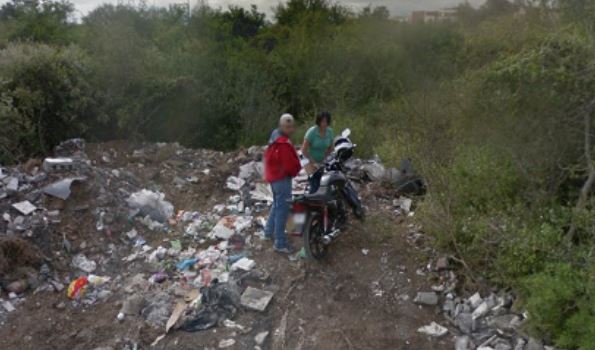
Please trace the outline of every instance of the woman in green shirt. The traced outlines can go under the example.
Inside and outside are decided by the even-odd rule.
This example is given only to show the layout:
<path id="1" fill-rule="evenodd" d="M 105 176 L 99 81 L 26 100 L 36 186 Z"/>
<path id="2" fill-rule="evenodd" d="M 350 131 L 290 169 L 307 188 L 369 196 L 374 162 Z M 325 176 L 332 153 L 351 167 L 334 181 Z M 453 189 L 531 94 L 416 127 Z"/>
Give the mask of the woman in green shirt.
<path id="1" fill-rule="evenodd" d="M 316 164 L 318 168 L 326 157 L 331 153 L 334 136 L 333 130 L 330 128 L 331 120 L 331 114 L 328 112 L 319 112 L 316 117 L 316 125 L 312 127 L 306 132 L 302 148 L 302 153 L 312 164 Z M 317 172 L 309 177 L 309 184 L 310 193 L 314 193 L 319 189 L 322 172 Z"/>

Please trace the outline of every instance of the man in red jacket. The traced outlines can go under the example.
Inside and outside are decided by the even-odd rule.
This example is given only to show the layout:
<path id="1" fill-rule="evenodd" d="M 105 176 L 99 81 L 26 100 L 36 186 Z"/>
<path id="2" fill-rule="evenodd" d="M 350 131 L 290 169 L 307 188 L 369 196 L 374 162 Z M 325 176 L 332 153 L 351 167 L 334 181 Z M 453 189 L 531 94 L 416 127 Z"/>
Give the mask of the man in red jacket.
<path id="1" fill-rule="evenodd" d="M 265 237 L 269 239 L 275 239 L 274 250 L 278 252 L 289 254 L 292 250 L 285 236 L 285 228 L 289 212 L 289 204 L 288 200 L 291 199 L 292 187 L 292 178 L 296 176 L 301 169 L 300 161 L 294 147 L 291 142 L 290 137 L 295 132 L 294 119 L 290 114 L 285 114 L 280 117 L 279 128 L 272 132 L 269 143 L 264 155 L 264 161 L 265 179 L 271 186 L 273 194 L 273 202 L 265 229 Z"/>

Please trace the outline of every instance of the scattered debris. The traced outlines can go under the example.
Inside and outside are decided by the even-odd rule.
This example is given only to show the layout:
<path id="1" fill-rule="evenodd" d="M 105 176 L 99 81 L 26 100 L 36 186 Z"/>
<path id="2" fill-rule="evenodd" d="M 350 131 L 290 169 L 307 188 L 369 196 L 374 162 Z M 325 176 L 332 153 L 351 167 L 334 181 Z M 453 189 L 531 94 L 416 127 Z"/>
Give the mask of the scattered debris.
<path id="1" fill-rule="evenodd" d="M 421 327 L 417 330 L 420 333 L 435 337 L 439 337 L 444 336 L 447 332 L 448 334 L 448 329 L 440 325 L 435 322 L 432 322 L 431 324 Z"/>
<path id="2" fill-rule="evenodd" d="M 220 341 L 218 345 L 219 348 L 227 348 L 232 346 L 237 342 L 233 339 L 224 339 Z"/>
<path id="3" fill-rule="evenodd" d="M 266 291 L 251 287 L 248 287 L 244 292 L 241 297 L 241 305 L 249 309 L 257 311 L 264 311 L 272 299 L 274 294 L 273 292 Z"/>
<path id="4" fill-rule="evenodd" d="M 414 300 L 415 303 L 420 304 L 434 306 L 432 305 L 437 305 L 439 300 L 438 295 L 434 292 L 418 292 L 417 295 Z"/>
<path id="5" fill-rule="evenodd" d="M 131 209 L 135 210 L 135 213 L 144 217 L 147 216 L 156 222 L 163 223 L 173 216 L 174 212 L 174 208 L 172 204 L 164 200 L 165 195 L 162 193 L 154 192 L 144 189 L 130 195 L 127 202 Z"/>
<path id="6" fill-rule="evenodd" d="M 74 182 L 79 181 L 83 181 L 87 178 L 81 177 L 76 177 L 74 178 L 66 178 L 59 181 L 53 183 L 47 186 L 43 190 L 43 192 L 48 195 L 64 200 L 68 199 L 71 193 L 71 186 Z"/>
<path id="7" fill-rule="evenodd" d="M 264 343 L 269 334 L 269 331 L 265 331 L 258 333 L 254 338 L 255 343 L 260 346 Z"/>
<path id="8" fill-rule="evenodd" d="M 71 158 L 46 158 L 43 162 L 43 169 L 47 172 L 62 172 L 71 171 L 75 170 L 76 164 L 75 160 Z"/>
<path id="9" fill-rule="evenodd" d="M 182 302 L 178 302 L 175 307 L 174 310 L 171 315 L 166 324 L 166 328 L 165 331 L 167 334 L 174 325 L 175 325 L 182 315 L 184 311 L 185 311 L 187 306 L 186 303 Z"/>
<path id="10" fill-rule="evenodd" d="M 231 266 L 231 270 L 234 271 L 240 269 L 245 271 L 249 271 L 255 267 L 256 266 L 256 262 L 255 261 L 245 257 L 243 257 L 237 261 Z"/>
<path id="11" fill-rule="evenodd" d="M 185 322 L 181 327 L 183 330 L 192 332 L 209 329 L 228 319 L 233 319 L 237 311 L 240 304 L 239 298 L 239 294 L 233 286 L 229 283 L 213 283 L 211 286 L 203 288 L 201 302 L 203 306 L 200 310 L 194 312 Z"/>
<path id="12" fill-rule="evenodd" d="M 30 202 L 26 200 L 21 202 L 15 203 L 12 206 L 22 214 L 25 215 L 29 215 L 34 212 L 38 208 L 35 206 Z"/>
<path id="13" fill-rule="evenodd" d="M 81 254 L 77 254 L 79 255 L 74 256 L 72 260 L 72 265 L 77 268 L 85 272 L 90 273 L 96 270 L 96 264 L 94 261 L 87 259 L 86 255 Z"/>

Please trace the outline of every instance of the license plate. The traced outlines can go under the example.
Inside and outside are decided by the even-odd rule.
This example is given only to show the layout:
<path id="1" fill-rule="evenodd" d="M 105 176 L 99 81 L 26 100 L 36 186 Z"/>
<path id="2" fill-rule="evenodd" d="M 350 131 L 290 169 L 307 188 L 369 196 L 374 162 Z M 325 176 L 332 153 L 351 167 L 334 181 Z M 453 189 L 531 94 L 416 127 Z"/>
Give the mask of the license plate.
<path id="1" fill-rule="evenodd" d="M 306 214 L 304 213 L 297 213 L 293 215 L 293 222 L 297 225 L 301 225 L 305 224 L 306 218 Z"/>

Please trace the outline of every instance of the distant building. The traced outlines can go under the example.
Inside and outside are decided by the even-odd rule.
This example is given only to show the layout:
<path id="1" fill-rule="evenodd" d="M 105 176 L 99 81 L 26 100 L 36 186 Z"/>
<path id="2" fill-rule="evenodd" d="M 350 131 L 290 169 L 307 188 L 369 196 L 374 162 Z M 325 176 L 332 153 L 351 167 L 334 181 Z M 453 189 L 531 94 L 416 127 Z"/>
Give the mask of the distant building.
<path id="1" fill-rule="evenodd" d="M 410 16 L 409 23 L 426 23 L 446 21 L 451 21 L 456 19 L 455 13 L 455 9 L 449 9 L 446 9 L 434 11 L 413 11 Z"/>

